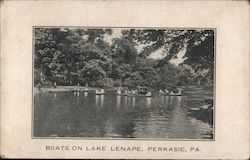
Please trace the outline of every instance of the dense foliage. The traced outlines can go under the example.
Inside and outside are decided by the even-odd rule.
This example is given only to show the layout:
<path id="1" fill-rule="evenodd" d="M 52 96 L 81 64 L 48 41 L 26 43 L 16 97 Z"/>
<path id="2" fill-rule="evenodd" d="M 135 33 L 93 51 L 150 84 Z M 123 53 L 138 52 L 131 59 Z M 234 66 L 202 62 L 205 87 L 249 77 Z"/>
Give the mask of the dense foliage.
<path id="1" fill-rule="evenodd" d="M 188 85 L 193 84 L 213 86 L 214 58 L 214 31 L 210 30 L 155 30 L 133 29 L 123 29 L 120 37 L 113 38 L 109 44 L 104 37 L 111 37 L 113 29 L 88 29 L 66 28 L 35 28 L 35 59 L 34 63 L 35 71 L 35 85 L 39 82 L 45 85 L 54 81 L 61 85 L 75 85 L 79 83 L 84 86 L 87 83 L 92 86 L 117 86 L 121 85 L 128 86 L 145 86 L 157 88 L 162 88 L 171 87 L 179 85 Z M 177 58 L 178 53 L 185 48 L 186 50 L 182 64 L 177 65 L 171 63 L 170 60 Z M 150 59 L 149 56 L 154 52 L 160 48 L 164 48 L 163 52 L 165 57 L 158 60 Z M 138 48 L 139 46 L 143 46 L 139 52 Z"/>

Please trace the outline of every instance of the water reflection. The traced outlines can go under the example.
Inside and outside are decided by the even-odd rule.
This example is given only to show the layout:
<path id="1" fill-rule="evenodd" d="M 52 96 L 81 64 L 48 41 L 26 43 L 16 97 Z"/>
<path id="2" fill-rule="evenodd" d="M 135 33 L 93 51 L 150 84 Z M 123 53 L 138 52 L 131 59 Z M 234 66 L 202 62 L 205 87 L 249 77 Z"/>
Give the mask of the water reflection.
<path id="1" fill-rule="evenodd" d="M 149 107 L 151 106 L 151 102 L 152 98 L 150 97 L 146 97 L 146 106 Z"/>
<path id="2" fill-rule="evenodd" d="M 170 105 L 174 102 L 173 101 L 174 96 L 170 96 L 170 100 L 169 103 Z"/>
<path id="3" fill-rule="evenodd" d="M 88 96 L 88 92 L 84 92 L 84 97 L 86 98 Z"/>
<path id="4" fill-rule="evenodd" d="M 127 101 L 128 97 L 126 95 L 124 98 L 124 103 L 126 107 L 127 105 Z"/>
<path id="5" fill-rule="evenodd" d="M 127 100 L 127 107 L 131 107 L 131 97 L 128 97 Z"/>
<path id="6" fill-rule="evenodd" d="M 130 137 L 145 138 L 157 138 L 180 139 L 211 139 L 213 136 L 213 126 L 201 120 L 199 120 L 189 116 L 189 112 L 187 108 L 188 97 L 180 96 L 160 96 L 152 97 L 118 96 L 112 91 L 108 92 L 103 95 L 96 95 L 92 92 L 74 92 L 42 93 L 35 95 L 34 124 L 34 136 L 43 137 L 47 137 L 50 135 L 55 135 L 63 137 L 115 137 L 126 138 Z"/>
<path id="7" fill-rule="evenodd" d="M 132 108 L 136 107 L 135 106 L 135 97 L 132 97 Z"/>
<path id="8" fill-rule="evenodd" d="M 181 98 L 183 97 L 179 96 L 174 97 L 176 98 L 176 107 L 180 107 L 181 105 Z"/>
<path id="9" fill-rule="evenodd" d="M 99 101 L 100 97 L 101 96 L 97 95 L 95 97 L 95 106 L 98 107 L 99 106 L 100 100 Z"/>
<path id="10" fill-rule="evenodd" d="M 165 96 L 165 104 L 169 104 L 170 103 L 169 100 L 170 100 L 169 96 Z"/>
<path id="11" fill-rule="evenodd" d="M 73 96 L 80 97 L 80 92 L 74 92 L 73 94 L 75 95 Z"/>
<path id="12" fill-rule="evenodd" d="M 100 105 L 102 109 L 103 107 L 104 99 L 104 95 L 100 95 Z"/>
<path id="13" fill-rule="evenodd" d="M 95 99 L 96 107 L 100 107 L 103 108 L 104 99 L 104 95 L 95 95 Z"/>
<path id="14" fill-rule="evenodd" d="M 117 109 L 119 109 L 121 104 L 121 96 L 119 95 L 117 95 L 116 104 Z"/>

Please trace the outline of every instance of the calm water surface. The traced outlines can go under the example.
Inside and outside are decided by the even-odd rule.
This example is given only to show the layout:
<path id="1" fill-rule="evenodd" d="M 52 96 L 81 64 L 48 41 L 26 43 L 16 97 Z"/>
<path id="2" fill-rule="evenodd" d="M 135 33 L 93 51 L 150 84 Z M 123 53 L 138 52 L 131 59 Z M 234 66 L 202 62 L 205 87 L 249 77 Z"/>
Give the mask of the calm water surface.
<path id="1" fill-rule="evenodd" d="M 213 139 L 213 128 L 212 124 L 203 121 L 190 116 L 187 102 L 195 99 L 190 96 L 175 97 L 171 96 L 145 97 L 135 97 L 117 96 L 114 91 L 107 91 L 105 95 L 96 95 L 92 92 L 86 93 L 82 92 L 78 93 L 70 92 L 55 92 L 51 93 L 47 92 L 35 94 L 34 103 L 34 137 L 81 137 L 114 138 L 155 138 L 178 139 Z"/>

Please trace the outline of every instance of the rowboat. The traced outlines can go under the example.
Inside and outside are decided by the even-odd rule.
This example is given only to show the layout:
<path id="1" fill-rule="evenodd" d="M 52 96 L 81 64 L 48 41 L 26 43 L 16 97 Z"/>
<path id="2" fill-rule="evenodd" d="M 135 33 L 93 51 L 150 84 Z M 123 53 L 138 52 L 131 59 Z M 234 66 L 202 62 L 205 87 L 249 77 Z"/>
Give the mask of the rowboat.
<path id="1" fill-rule="evenodd" d="M 177 90 L 179 91 L 176 93 L 175 94 L 172 90 L 169 94 L 171 96 L 181 96 L 182 95 L 181 90 Z"/>
<path id="2" fill-rule="evenodd" d="M 84 87 L 83 91 L 84 89 L 84 92 L 88 92 L 89 91 L 88 87 Z"/>
<path id="3" fill-rule="evenodd" d="M 105 93 L 103 89 L 99 90 L 95 90 L 95 94 L 98 95 L 103 95 Z"/>
<path id="4" fill-rule="evenodd" d="M 152 93 L 150 92 L 148 92 L 144 95 L 147 97 L 151 97 L 152 95 Z"/>
<path id="5" fill-rule="evenodd" d="M 189 111 L 199 111 L 201 109 L 197 107 L 198 108 L 188 108 Z"/>
<path id="6" fill-rule="evenodd" d="M 145 94 L 133 93 L 127 93 L 121 94 L 124 96 L 133 97 L 137 96 L 142 97 L 152 97 L 152 93 L 150 92 L 149 92 Z"/>
<path id="7" fill-rule="evenodd" d="M 170 91 L 167 89 L 163 90 L 159 90 L 156 94 L 156 95 L 163 96 L 169 96 L 170 95 Z M 171 94 L 174 95 L 174 93 Z"/>
<path id="8" fill-rule="evenodd" d="M 120 95 L 122 94 L 121 90 L 117 90 L 117 93 L 115 94 Z"/>

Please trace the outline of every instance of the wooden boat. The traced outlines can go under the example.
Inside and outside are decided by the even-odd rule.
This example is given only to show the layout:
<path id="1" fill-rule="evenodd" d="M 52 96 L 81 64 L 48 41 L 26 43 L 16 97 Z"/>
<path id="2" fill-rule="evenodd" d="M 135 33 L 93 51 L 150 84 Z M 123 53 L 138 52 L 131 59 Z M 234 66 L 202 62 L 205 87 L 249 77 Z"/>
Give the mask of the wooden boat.
<path id="1" fill-rule="evenodd" d="M 80 88 L 76 88 L 76 87 L 71 91 L 74 92 L 80 92 L 81 91 Z"/>
<path id="2" fill-rule="evenodd" d="M 165 93 L 161 90 L 160 89 L 158 93 L 160 94 L 164 94 Z"/>
<path id="3" fill-rule="evenodd" d="M 146 94 L 148 92 L 148 88 L 146 87 L 137 87 L 138 94 Z"/>
<path id="4" fill-rule="evenodd" d="M 188 108 L 189 111 L 195 112 L 199 113 L 197 112 L 207 112 L 213 110 L 213 104 L 203 104 L 202 106 L 193 108 Z"/>
<path id="5" fill-rule="evenodd" d="M 89 91 L 88 87 L 84 87 L 84 92 L 88 92 Z"/>
<path id="6" fill-rule="evenodd" d="M 169 90 L 167 89 L 165 89 L 165 93 L 168 94 L 169 94 Z"/>
<path id="7" fill-rule="evenodd" d="M 182 96 L 181 89 L 180 91 L 179 89 L 177 93 L 175 93 L 172 91 L 168 94 L 171 96 Z"/>
<path id="8" fill-rule="evenodd" d="M 170 94 L 169 90 L 167 89 L 163 90 L 159 90 L 158 92 L 154 93 L 159 96 L 169 96 Z M 173 94 L 174 96 L 174 93 Z"/>
<path id="9" fill-rule="evenodd" d="M 164 93 L 156 93 L 156 95 L 161 96 L 169 96 L 170 94 L 171 93 L 167 93 L 163 92 Z"/>
<path id="10" fill-rule="evenodd" d="M 117 93 L 115 94 L 120 95 L 122 94 L 121 90 L 117 90 Z"/>
<path id="11" fill-rule="evenodd" d="M 152 97 L 152 93 L 150 92 L 149 92 L 145 94 L 133 93 L 126 93 L 125 95 L 125 93 L 122 95 L 132 97 L 138 96 L 143 97 Z"/>
<path id="12" fill-rule="evenodd" d="M 150 92 L 148 92 L 144 95 L 147 97 L 152 97 L 152 93 Z"/>
<path id="13" fill-rule="evenodd" d="M 199 111 L 201 109 L 197 107 L 198 108 L 188 108 L 189 111 Z"/>
<path id="14" fill-rule="evenodd" d="M 95 90 L 95 94 L 98 95 L 103 95 L 105 93 L 103 89 L 99 90 Z"/>

